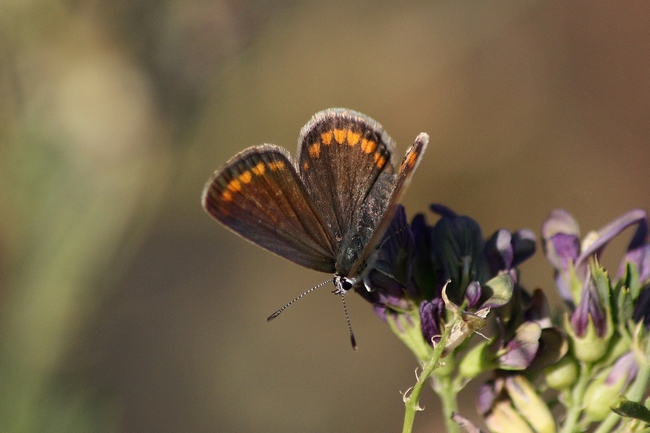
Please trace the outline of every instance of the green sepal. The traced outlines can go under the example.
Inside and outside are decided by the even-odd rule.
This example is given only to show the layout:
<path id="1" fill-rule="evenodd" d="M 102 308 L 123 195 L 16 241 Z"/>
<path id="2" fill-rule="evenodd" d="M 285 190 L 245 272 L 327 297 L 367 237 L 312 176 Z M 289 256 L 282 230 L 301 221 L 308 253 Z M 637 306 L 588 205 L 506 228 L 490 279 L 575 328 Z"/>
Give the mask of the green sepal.
<path id="1" fill-rule="evenodd" d="M 568 269 L 565 273 L 568 277 L 567 285 L 569 288 L 573 298 L 573 301 L 575 305 L 579 304 L 581 298 L 581 294 L 583 285 L 583 281 L 578 278 L 573 262 L 569 261 L 568 265 Z"/>
<path id="2" fill-rule="evenodd" d="M 409 348 L 419 361 L 425 362 L 432 357 L 433 349 L 425 340 L 422 334 L 419 312 L 416 310 L 412 312 L 393 314 L 387 314 L 387 320 L 391 329 L 398 338 Z"/>
<path id="3" fill-rule="evenodd" d="M 630 288 L 632 299 L 635 300 L 640 293 L 642 287 L 640 281 L 640 277 L 637 265 L 635 263 L 627 262 L 626 264 L 624 276 L 621 279 L 626 287 Z"/>
<path id="4" fill-rule="evenodd" d="M 607 322 L 606 329 L 606 333 L 601 339 L 598 335 L 592 316 L 589 314 L 587 328 L 584 337 L 577 336 L 570 322 L 569 315 L 565 313 L 564 322 L 565 329 L 572 342 L 572 350 L 575 357 L 579 360 L 590 363 L 598 362 L 606 353 L 609 346 L 609 342 L 614 333 L 612 318 L 610 309 L 606 307 L 605 314 Z"/>
<path id="5" fill-rule="evenodd" d="M 606 310 L 611 308 L 610 298 L 611 296 L 611 287 L 608 272 L 594 259 L 590 259 L 590 268 L 591 278 L 596 288 L 599 298 L 599 304 Z"/>
<path id="6" fill-rule="evenodd" d="M 628 286 L 619 285 L 613 290 L 613 294 L 615 303 L 615 309 L 614 314 L 616 323 L 622 324 L 626 323 L 632 318 L 634 309 L 633 299 L 631 291 Z"/>
<path id="7" fill-rule="evenodd" d="M 604 367 L 613 365 L 616 360 L 620 358 L 623 354 L 627 353 L 631 348 L 629 339 L 623 338 L 617 333 L 617 334 L 613 336 L 609 343 L 607 352 L 604 357 L 599 360 L 598 365 Z"/>

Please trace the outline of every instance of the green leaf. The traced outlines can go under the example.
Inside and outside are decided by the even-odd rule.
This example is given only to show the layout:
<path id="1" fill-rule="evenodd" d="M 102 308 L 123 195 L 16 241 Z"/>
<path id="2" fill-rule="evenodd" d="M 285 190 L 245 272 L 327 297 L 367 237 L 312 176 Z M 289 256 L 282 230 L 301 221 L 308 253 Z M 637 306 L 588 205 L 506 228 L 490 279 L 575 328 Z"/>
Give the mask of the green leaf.
<path id="1" fill-rule="evenodd" d="M 628 400 L 623 397 L 621 397 L 618 404 L 612 407 L 612 411 L 621 416 L 631 418 L 637 419 L 650 424 L 650 410 L 640 403 L 634 402 Z"/>

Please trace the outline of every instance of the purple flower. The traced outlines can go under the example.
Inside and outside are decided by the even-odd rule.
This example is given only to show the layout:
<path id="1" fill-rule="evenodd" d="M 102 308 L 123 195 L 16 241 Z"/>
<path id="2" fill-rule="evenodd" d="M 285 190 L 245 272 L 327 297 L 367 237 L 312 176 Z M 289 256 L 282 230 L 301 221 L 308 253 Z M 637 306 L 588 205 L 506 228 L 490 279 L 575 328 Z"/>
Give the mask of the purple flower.
<path id="1" fill-rule="evenodd" d="M 532 296 L 528 294 L 519 286 L 515 286 L 512 299 L 505 307 L 499 310 L 497 322 L 498 330 L 496 338 L 492 341 L 487 349 L 492 353 L 491 363 L 501 370 L 538 370 L 555 363 L 565 355 L 568 349 L 568 344 L 564 333 L 552 325 L 550 318 L 550 309 L 545 294 L 539 289 L 535 290 Z"/>
<path id="2" fill-rule="evenodd" d="M 445 349 L 444 355 L 448 354 L 486 323 L 485 319 L 491 308 L 501 307 L 510 301 L 517 276 L 516 266 L 531 256 L 535 251 L 535 235 L 529 230 L 523 230 L 513 233 L 502 228 L 486 241 L 477 222 L 470 217 L 458 215 L 450 209 L 441 205 L 432 205 L 431 209 L 441 217 L 433 226 L 428 225 L 424 215 L 416 215 L 409 226 L 403 206 L 399 206 L 377 252 L 377 257 L 364 281 L 370 290 L 363 288 L 356 289 L 359 294 L 373 304 L 376 314 L 389 323 L 399 337 L 412 343 L 411 328 L 419 326 L 423 341 L 430 347 L 442 333 L 450 316 L 447 311 L 457 312 L 462 304 L 466 305 L 451 329 L 452 336 Z M 446 287 L 447 298 L 443 299 L 442 288 Z M 424 353 L 420 347 L 416 347 L 419 353 Z"/>
<path id="3" fill-rule="evenodd" d="M 387 309 L 402 311 L 410 310 L 414 308 L 413 300 L 417 301 L 420 296 L 419 291 L 412 277 L 412 270 L 415 254 L 415 243 L 413 234 L 407 222 L 404 208 L 400 205 L 397 209 L 394 217 L 381 242 L 377 258 L 365 281 L 372 291 L 368 291 L 365 287 L 356 289 L 360 295 L 373 304 L 377 315 L 384 320 L 386 319 Z"/>
<path id="4" fill-rule="evenodd" d="M 451 299 L 460 304 L 466 287 L 472 281 L 486 282 L 490 274 L 483 252 L 484 242 L 480 227 L 476 221 L 466 216 L 459 216 L 450 209 L 442 205 L 434 204 L 430 209 L 441 217 L 433 227 L 431 234 L 432 238 L 432 254 L 438 269 L 437 287 L 441 290 L 448 280 L 452 280 L 447 289 Z"/>
<path id="5" fill-rule="evenodd" d="M 440 291 L 441 287 L 438 287 L 437 268 L 433 258 L 432 249 L 432 227 L 427 225 L 425 216 L 422 214 L 416 214 L 412 220 L 410 228 L 414 241 L 414 253 L 412 274 L 415 285 L 419 288 L 424 299 L 432 299 L 440 296 Z"/>
<path id="6" fill-rule="evenodd" d="M 594 324 L 597 335 L 602 338 L 605 334 L 607 330 L 607 326 L 604 308 L 601 304 L 592 279 L 588 277 L 588 283 L 584 285 L 581 296 L 581 300 L 576 309 L 571 315 L 570 322 L 577 337 L 585 337 L 590 320 Z"/>
<path id="7" fill-rule="evenodd" d="M 525 229 L 512 234 L 504 229 L 499 230 L 485 242 L 479 223 L 467 216 L 460 216 L 444 205 L 434 204 L 430 208 L 441 217 L 431 230 L 433 259 L 437 270 L 437 287 L 441 288 L 448 279 L 452 281 L 447 288 L 450 299 L 459 306 L 465 298 L 470 308 L 486 301 L 490 296 L 488 292 L 479 290 L 482 284 L 501 274 L 508 273 L 516 281 L 515 267 L 530 257 L 535 253 L 535 237 L 532 231 Z"/>
<path id="8" fill-rule="evenodd" d="M 431 301 L 425 301 L 420 304 L 420 314 L 422 334 L 426 342 L 432 345 L 432 342 L 438 342 L 442 333 L 443 325 L 443 319 L 445 312 L 445 308 L 443 300 L 441 298 L 437 298 Z"/>
<path id="9" fill-rule="evenodd" d="M 377 259 L 369 275 L 373 289 L 377 288 L 381 290 L 394 291 L 400 289 L 405 290 L 411 297 L 415 297 L 419 294 L 412 278 L 412 270 L 415 252 L 415 240 L 406 218 L 406 214 L 403 206 L 398 205 L 395 215 L 388 229 L 381 242 Z"/>
<path id="10" fill-rule="evenodd" d="M 512 234 L 507 229 L 500 229 L 485 243 L 484 250 L 484 254 L 487 260 L 491 275 L 496 275 L 500 272 L 505 272 L 509 271 L 533 255 L 536 249 L 536 241 L 534 233 L 530 230 L 526 229 L 521 230 Z"/>
<path id="11" fill-rule="evenodd" d="M 573 353 L 578 360 L 589 362 L 596 362 L 606 353 L 609 342 L 614 333 L 614 327 L 612 311 L 610 300 L 612 289 L 607 272 L 593 260 L 588 270 L 587 277 L 582 289 L 580 302 L 575 310 L 571 315 L 569 319 L 565 319 L 565 327 L 573 343 Z"/>
<path id="12" fill-rule="evenodd" d="M 580 244 L 580 233 L 578 225 L 574 218 L 565 210 L 558 209 L 551 212 L 549 216 L 542 226 L 542 238 L 544 250 L 547 258 L 556 270 L 555 275 L 556 285 L 561 296 L 571 307 L 581 299 L 582 285 L 587 278 L 589 269 L 589 259 L 593 257 L 598 258 L 609 243 L 625 229 L 632 225 L 638 224 L 637 231 L 629 248 L 628 255 L 631 260 L 636 260 L 645 273 L 650 277 L 650 258 L 646 258 L 645 252 L 641 250 L 647 237 L 647 213 L 643 210 L 637 209 L 628 212 L 596 232 L 590 233 Z"/>
<path id="13" fill-rule="evenodd" d="M 618 277 L 624 277 L 628 263 L 636 266 L 639 277 L 640 284 L 644 285 L 650 281 L 650 245 L 648 245 L 648 222 L 646 217 L 640 220 L 634 235 L 628 247 L 627 252 L 619 268 Z"/>

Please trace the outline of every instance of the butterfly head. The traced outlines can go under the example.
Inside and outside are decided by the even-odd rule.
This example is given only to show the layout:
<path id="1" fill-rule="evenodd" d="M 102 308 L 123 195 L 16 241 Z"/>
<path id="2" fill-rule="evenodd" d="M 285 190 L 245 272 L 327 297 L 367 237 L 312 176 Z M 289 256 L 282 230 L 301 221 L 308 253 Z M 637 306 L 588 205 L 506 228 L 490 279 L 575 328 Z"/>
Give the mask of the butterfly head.
<path id="1" fill-rule="evenodd" d="M 357 285 L 358 281 L 354 279 L 345 276 L 341 274 L 335 274 L 333 280 L 332 280 L 336 288 L 332 293 L 339 295 L 345 295 Z"/>

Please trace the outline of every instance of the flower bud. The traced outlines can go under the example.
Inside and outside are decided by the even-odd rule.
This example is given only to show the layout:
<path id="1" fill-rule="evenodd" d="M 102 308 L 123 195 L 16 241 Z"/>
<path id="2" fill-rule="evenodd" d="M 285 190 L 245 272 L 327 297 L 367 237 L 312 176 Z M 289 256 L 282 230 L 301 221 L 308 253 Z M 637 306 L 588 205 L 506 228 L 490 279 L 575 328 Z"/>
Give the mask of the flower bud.
<path id="1" fill-rule="evenodd" d="M 509 401 L 505 400 L 496 403 L 491 411 L 485 416 L 484 420 L 490 431 L 494 433 L 535 433 L 533 429 L 527 424 L 525 420 L 512 406 Z"/>
<path id="2" fill-rule="evenodd" d="M 578 375 L 578 363 L 573 357 L 566 355 L 559 362 L 543 369 L 546 384 L 551 388 L 559 391 L 567 389 L 575 383 Z"/>
<path id="3" fill-rule="evenodd" d="M 590 420 L 595 421 L 602 421 L 605 417 L 611 413 L 611 407 L 617 404 L 619 400 L 619 395 L 623 393 L 630 381 L 635 377 L 638 370 L 638 366 L 634 358 L 634 354 L 630 352 L 618 359 L 614 365 L 610 369 L 606 370 L 606 374 L 602 374 L 589 384 L 584 397 L 585 413 Z"/>
<path id="4" fill-rule="evenodd" d="M 592 266 L 590 274 L 582 290 L 580 303 L 569 319 L 565 319 L 565 327 L 573 343 L 574 354 L 578 360 L 590 363 L 596 362 L 604 356 L 607 351 L 610 340 L 614 332 L 612 316 L 610 307 L 607 303 L 606 297 L 609 293 L 609 281 L 605 272 L 600 268 Z"/>
<path id="5" fill-rule="evenodd" d="M 467 352 L 459 364 L 459 373 L 461 377 L 468 379 L 472 379 L 484 372 L 496 368 L 495 355 L 489 348 L 489 341 L 483 341 Z"/>
<path id="6" fill-rule="evenodd" d="M 596 362 L 604 356 L 607 351 L 609 338 L 613 333 L 613 326 L 611 322 L 611 315 L 608 315 L 608 321 L 607 334 L 602 338 L 598 335 L 593 318 L 589 316 L 584 335 L 580 337 L 575 333 L 569 322 L 566 316 L 565 325 L 567 332 L 573 343 L 573 353 L 578 360 L 590 363 Z"/>
<path id="7" fill-rule="evenodd" d="M 508 377 L 505 382 L 505 386 L 509 396 L 516 409 L 528 422 L 536 433 L 556 433 L 556 423 L 547 405 L 537 393 L 533 385 L 522 375 Z"/>

